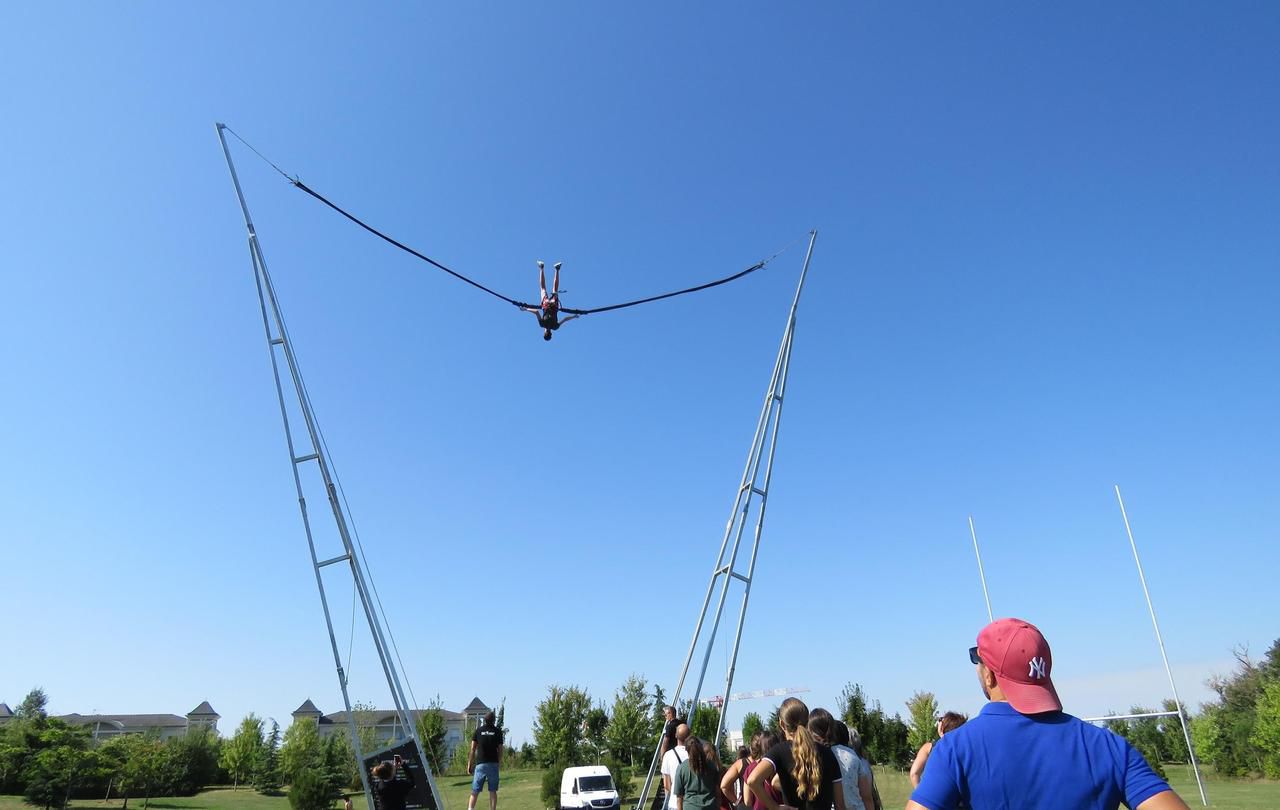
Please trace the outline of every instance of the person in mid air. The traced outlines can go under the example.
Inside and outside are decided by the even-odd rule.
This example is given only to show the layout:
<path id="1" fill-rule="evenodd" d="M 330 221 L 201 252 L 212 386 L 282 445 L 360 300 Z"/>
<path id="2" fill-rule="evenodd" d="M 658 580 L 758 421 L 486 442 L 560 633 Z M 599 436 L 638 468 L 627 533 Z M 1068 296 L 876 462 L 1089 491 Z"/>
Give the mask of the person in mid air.
<path id="1" fill-rule="evenodd" d="M 540 259 L 537 263 L 539 269 L 540 301 L 540 307 L 536 309 L 531 307 L 520 307 L 525 311 L 535 314 L 539 324 L 543 329 L 543 339 L 550 342 L 553 332 L 569 321 L 580 316 L 571 315 L 563 319 L 559 318 L 560 309 L 559 292 L 559 273 L 561 266 L 560 262 L 555 263 L 552 290 L 549 295 L 545 282 L 545 264 Z"/>

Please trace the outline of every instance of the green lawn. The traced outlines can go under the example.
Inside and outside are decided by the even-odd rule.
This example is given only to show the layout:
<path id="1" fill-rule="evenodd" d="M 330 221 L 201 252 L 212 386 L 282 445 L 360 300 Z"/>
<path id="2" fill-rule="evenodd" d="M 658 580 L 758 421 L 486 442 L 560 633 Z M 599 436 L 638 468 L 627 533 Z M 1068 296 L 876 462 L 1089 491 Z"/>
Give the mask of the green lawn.
<path id="1" fill-rule="evenodd" d="M 283 797 L 265 797 L 249 789 L 216 788 L 185 798 L 166 797 L 152 800 L 149 807 L 159 810 L 289 810 L 288 800 Z M 1223 780 L 1212 778 L 1205 783 L 1212 807 L 1221 810 L 1277 810 L 1280 806 L 1280 781 Z M 543 810 L 539 798 L 542 770 L 502 771 L 498 810 Z M 876 767 L 876 781 L 886 808 L 893 810 L 904 807 L 909 793 L 909 781 L 905 773 Z M 470 777 L 445 776 L 436 779 L 447 810 L 465 810 L 470 792 Z M 1186 766 L 1166 766 L 1172 785 L 1193 809 L 1201 806 L 1191 770 Z M 82 800 L 71 803 L 73 810 L 119 810 L 122 802 Z M 0 796 L 0 810 L 33 810 L 18 796 Z M 477 810 L 488 810 L 487 795 L 481 794 Z M 639 779 L 628 792 L 632 803 L 639 791 Z M 131 799 L 129 810 L 142 810 L 141 799 Z M 357 800 L 356 810 L 363 810 L 363 805 Z"/>
<path id="2" fill-rule="evenodd" d="M 290 810 L 287 798 L 263 796 L 250 788 L 242 788 L 234 791 L 230 788 L 214 788 L 200 793 L 192 797 L 169 797 L 155 798 L 150 801 L 150 808 L 157 810 Z M 70 806 L 79 810 L 119 810 L 123 800 L 113 799 L 109 801 L 76 800 Z M 21 796 L 0 796 L 0 810 L 33 810 L 32 806 L 24 803 Z M 143 799 L 134 798 L 129 800 L 129 810 L 142 810 Z"/>

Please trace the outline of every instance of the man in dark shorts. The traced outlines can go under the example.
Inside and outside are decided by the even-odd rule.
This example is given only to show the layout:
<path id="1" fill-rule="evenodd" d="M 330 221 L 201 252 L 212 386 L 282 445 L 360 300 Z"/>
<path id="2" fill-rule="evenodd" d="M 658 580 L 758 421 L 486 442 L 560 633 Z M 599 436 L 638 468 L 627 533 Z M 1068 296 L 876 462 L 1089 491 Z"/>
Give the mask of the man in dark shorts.
<path id="1" fill-rule="evenodd" d="M 473 773 L 472 790 L 467 810 L 475 810 L 476 802 L 480 790 L 487 784 L 489 792 L 489 802 L 490 810 L 496 810 L 499 785 L 499 771 L 504 740 L 501 729 L 496 727 L 496 715 L 492 710 L 485 717 L 483 724 L 473 734 L 468 761 L 468 773 Z"/>
<path id="2" fill-rule="evenodd" d="M 402 759 L 397 753 L 391 762 L 384 761 L 370 769 L 374 780 L 371 786 L 378 810 L 405 810 L 407 797 L 416 784 L 411 769 L 403 767 Z M 404 779 L 396 779 L 398 773 L 403 773 Z"/>
<path id="3" fill-rule="evenodd" d="M 569 321 L 580 316 L 571 315 L 563 319 L 559 318 L 560 309 L 559 292 L 559 274 L 561 266 L 560 262 L 555 263 L 552 290 L 549 295 L 545 282 L 545 265 L 540 259 L 537 263 L 539 270 L 540 300 L 540 308 L 520 307 L 525 311 L 535 314 L 539 324 L 543 329 L 543 339 L 547 341 L 552 340 L 552 332 L 556 330 Z"/>

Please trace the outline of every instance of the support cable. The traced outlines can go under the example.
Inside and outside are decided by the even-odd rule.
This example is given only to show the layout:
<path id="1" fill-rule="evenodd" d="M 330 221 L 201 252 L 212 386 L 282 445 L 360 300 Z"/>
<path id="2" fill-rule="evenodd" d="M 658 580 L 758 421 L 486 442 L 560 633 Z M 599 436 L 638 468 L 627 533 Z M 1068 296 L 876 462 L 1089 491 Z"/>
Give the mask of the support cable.
<path id="1" fill-rule="evenodd" d="M 537 305 L 512 298 L 494 290 L 478 282 L 401 242 L 363 221 L 305 184 L 296 176 L 291 176 L 229 127 L 223 127 L 294 186 L 325 205 L 363 229 L 393 246 L 474 287 L 520 309 L 539 309 Z M 775 258 L 801 240 L 797 240 L 767 258 L 739 272 L 716 280 L 682 289 L 618 304 L 584 309 L 560 307 L 558 311 L 572 315 L 586 315 L 613 311 L 713 288 L 737 280 L 765 267 Z"/>

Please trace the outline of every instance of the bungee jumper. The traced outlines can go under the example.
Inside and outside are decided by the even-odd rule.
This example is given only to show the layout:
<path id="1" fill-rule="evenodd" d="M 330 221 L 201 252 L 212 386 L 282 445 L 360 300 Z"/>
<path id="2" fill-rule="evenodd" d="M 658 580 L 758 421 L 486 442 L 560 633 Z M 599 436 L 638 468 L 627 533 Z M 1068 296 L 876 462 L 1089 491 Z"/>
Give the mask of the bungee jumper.
<path id="1" fill-rule="evenodd" d="M 558 318 L 561 311 L 559 296 L 559 275 L 562 263 L 557 261 L 553 266 L 554 272 L 552 290 L 548 295 L 545 279 L 545 263 L 538 259 L 537 264 L 539 271 L 540 304 L 537 308 L 524 304 L 516 304 L 524 311 L 532 313 L 536 316 L 538 323 L 543 329 L 543 341 L 551 341 L 552 333 L 566 323 L 580 316 L 580 314 L 574 314 L 562 319 Z"/>
<path id="2" fill-rule="evenodd" d="M 366 231 L 391 245 L 475 288 L 524 311 L 534 313 L 544 331 L 543 338 L 548 341 L 559 327 L 576 317 L 618 310 L 704 290 L 737 280 L 762 268 L 788 248 L 783 248 L 767 258 L 731 275 L 691 287 L 616 304 L 584 309 L 567 308 L 560 305 L 558 279 L 561 262 L 554 265 L 555 273 L 551 294 L 546 289 L 544 263 L 538 261 L 541 300 L 538 306 L 511 298 L 451 268 L 380 231 L 336 204 L 295 177 L 288 174 L 225 124 L 217 124 L 218 128 L 231 134 L 294 186 Z"/>

